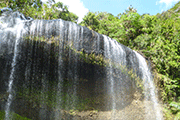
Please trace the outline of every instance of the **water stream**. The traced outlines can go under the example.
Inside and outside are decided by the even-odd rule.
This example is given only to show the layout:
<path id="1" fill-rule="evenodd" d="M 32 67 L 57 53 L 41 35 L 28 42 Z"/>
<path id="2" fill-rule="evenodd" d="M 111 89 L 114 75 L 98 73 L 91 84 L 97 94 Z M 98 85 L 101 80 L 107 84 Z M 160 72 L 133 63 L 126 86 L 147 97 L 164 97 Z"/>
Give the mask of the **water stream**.
<path id="1" fill-rule="evenodd" d="M 153 106 L 152 104 L 151 106 L 147 104 L 146 107 L 146 112 L 148 113 L 149 110 L 152 109 L 154 110 L 156 118 L 156 120 L 163 120 L 163 117 L 161 112 L 160 107 L 158 103 L 157 96 L 155 92 L 156 92 L 154 82 L 153 84 L 153 79 L 149 68 L 148 67 L 145 59 L 143 58 L 145 57 L 143 57 L 135 51 L 133 52 L 135 52 L 137 57 L 139 61 L 139 68 L 141 69 L 142 73 L 142 77 L 144 85 L 145 100 L 147 100 L 148 102 L 148 100 L 153 102 Z M 150 118 L 148 117 L 153 115 L 150 114 L 147 114 L 147 115 L 146 119 Z"/>
<path id="2" fill-rule="evenodd" d="M 11 114 L 10 113 L 10 107 L 13 100 L 13 98 L 15 94 L 15 92 L 13 88 L 13 83 L 15 79 L 15 78 L 14 74 L 16 66 L 16 58 L 18 55 L 19 50 L 18 52 L 18 46 L 20 42 L 20 38 L 22 37 L 22 32 L 24 24 L 23 23 L 19 23 L 16 27 L 18 29 L 16 29 L 14 34 L 16 35 L 14 49 L 13 57 L 11 66 L 11 70 L 8 84 L 8 88 L 7 93 L 8 93 L 8 97 L 5 109 L 5 120 L 11 120 L 12 118 Z"/>

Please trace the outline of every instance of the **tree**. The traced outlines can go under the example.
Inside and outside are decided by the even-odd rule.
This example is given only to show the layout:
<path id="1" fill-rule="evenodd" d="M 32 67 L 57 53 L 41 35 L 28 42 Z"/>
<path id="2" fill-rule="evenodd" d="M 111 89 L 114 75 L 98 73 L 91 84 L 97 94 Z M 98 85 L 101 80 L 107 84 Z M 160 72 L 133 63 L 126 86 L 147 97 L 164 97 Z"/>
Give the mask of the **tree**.
<path id="1" fill-rule="evenodd" d="M 92 30 L 97 31 L 98 31 L 99 27 L 99 21 L 97 17 L 96 13 L 90 12 L 88 12 L 86 16 L 85 14 L 85 18 L 84 16 L 82 23 L 81 21 L 80 25 L 85 26 Z"/>
<path id="2" fill-rule="evenodd" d="M 14 11 L 18 11 L 24 14 L 24 15 L 32 17 L 35 13 L 36 12 L 37 12 L 41 11 L 42 5 L 42 4 L 41 0 L 7 0 L 2 3 L 0 7 L 3 8 L 1 7 L 6 7 L 10 8 Z"/>
<path id="3" fill-rule="evenodd" d="M 78 17 L 78 16 L 73 13 L 72 13 L 68 11 L 68 7 L 61 2 L 55 3 L 55 0 L 49 0 L 45 3 L 41 3 L 43 2 L 40 0 L 5 0 L 7 1 L 2 1 L 0 5 L 0 8 L 6 7 L 10 8 L 14 11 L 18 11 L 22 13 L 26 16 L 33 17 L 31 18 L 38 19 L 58 19 L 60 18 L 64 20 L 71 21 L 77 23 Z"/>
<path id="4" fill-rule="evenodd" d="M 68 7 L 61 2 L 55 3 L 55 2 L 53 3 L 48 1 L 46 4 L 43 4 L 43 15 L 41 17 L 44 19 L 58 19 L 60 18 L 64 20 L 71 21 L 77 23 L 78 17 L 78 16 L 73 13 L 69 12 Z"/>

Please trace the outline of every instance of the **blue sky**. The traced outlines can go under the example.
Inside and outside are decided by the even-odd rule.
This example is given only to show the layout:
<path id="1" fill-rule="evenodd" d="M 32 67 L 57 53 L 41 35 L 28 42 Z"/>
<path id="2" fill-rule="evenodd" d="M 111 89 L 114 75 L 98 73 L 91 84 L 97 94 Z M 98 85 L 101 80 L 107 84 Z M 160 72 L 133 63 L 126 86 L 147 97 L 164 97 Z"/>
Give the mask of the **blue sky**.
<path id="1" fill-rule="evenodd" d="M 96 11 L 102 12 L 106 12 L 111 13 L 116 16 L 117 14 L 122 13 L 131 5 L 136 9 L 137 9 L 137 12 L 142 15 L 144 13 L 148 13 L 151 15 L 155 15 L 158 13 L 162 13 L 160 12 L 165 11 L 174 6 L 179 0 L 55 0 L 57 3 L 58 1 L 62 2 L 68 6 L 69 10 L 79 16 L 79 20 L 78 22 L 82 21 L 82 19 L 89 11 L 92 12 L 98 12 Z M 44 1 L 48 1 L 46 0 L 41 0 Z"/>
<path id="2" fill-rule="evenodd" d="M 153 15 L 161 11 L 161 9 L 159 5 L 156 5 L 156 0 L 81 0 L 86 8 L 87 8 L 91 11 L 93 12 L 98 11 L 105 11 L 113 14 L 114 15 L 118 15 L 116 14 L 124 12 L 125 9 L 131 5 L 135 8 L 136 8 L 138 13 L 142 14 L 145 13 L 149 13 Z"/>

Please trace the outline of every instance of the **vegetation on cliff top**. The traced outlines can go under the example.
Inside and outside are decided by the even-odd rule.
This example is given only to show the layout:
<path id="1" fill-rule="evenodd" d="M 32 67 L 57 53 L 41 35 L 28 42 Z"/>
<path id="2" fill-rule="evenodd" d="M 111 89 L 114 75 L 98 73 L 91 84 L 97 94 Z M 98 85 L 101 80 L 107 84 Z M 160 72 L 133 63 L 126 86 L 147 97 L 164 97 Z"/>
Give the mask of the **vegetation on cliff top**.
<path id="1" fill-rule="evenodd" d="M 10 8 L 14 11 L 18 11 L 22 13 L 26 16 L 33 17 L 31 18 L 38 19 L 47 19 L 45 20 L 54 19 L 58 19 L 60 18 L 64 20 L 71 21 L 77 23 L 78 17 L 78 16 L 71 12 L 69 12 L 68 7 L 61 2 L 57 2 L 56 4 L 55 0 L 49 0 L 45 3 L 41 3 L 43 2 L 40 0 L 7 0 L 3 1 L 0 1 L 0 8 L 6 7 Z M 24 9 L 25 8 L 27 9 Z"/>

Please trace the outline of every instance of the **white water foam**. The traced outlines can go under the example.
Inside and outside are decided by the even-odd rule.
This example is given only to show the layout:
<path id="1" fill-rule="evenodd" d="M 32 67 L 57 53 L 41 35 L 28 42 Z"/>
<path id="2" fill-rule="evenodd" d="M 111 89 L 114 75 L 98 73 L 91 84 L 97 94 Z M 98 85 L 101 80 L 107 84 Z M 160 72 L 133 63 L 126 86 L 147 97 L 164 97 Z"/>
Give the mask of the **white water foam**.
<path id="1" fill-rule="evenodd" d="M 25 23 L 19 23 L 15 28 L 13 32 L 16 34 L 16 39 L 14 49 L 14 55 L 13 60 L 11 66 L 12 69 L 10 75 L 9 80 L 7 93 L 9 94 L 8 97 L 8 98 L 5 108 L 5 120 L 10 120 L 11 118 L 10 111 L 10 107 L 15 93 L 13 89 L 14 75 L 16 63 L 16 59 L 18 52 L 18 44 L 20 43 L 20 39 L 22 36 L 22 32 L 24 24 Z"/>
<path id="2" fill-rule="evenodd" d="M 112 61 L 112 55 L 110 49 L 111 51 L 110 46 L 110 42 L 107 36 L 103 36 L 104 38 L 104 43 L 105 53 L 105 57 L 106 57 L 110 60 L 109 62 L 109 66 L 105 69 L 107 69 L 107 75 L 108 73 L 107 77 L 108 81 L 107 79 L 108 85 L 107 83 L 108 89 L 109 91 L 110 89 L 109 93 L 108 93 L 111 99 L 112 100 L 110 100 L 112 104 L 111 105 L 112 115 L 111 119 L 114 119 L 115 115 L 116 104 L 115 99 L 116 101 L 114 87 L 114 80 L 112 74 L 113 74 Z"/>
<path id="3" fill-rule="evenodd" d="M 139 61 L 139 68 L 141 69 L 142 73 L 142 77 L 144 84 L 145 100 L 147 101 L 149 100 L 153 102 L 153 110 L 155 111 L 156 119 L 157 120 L 163 120 L 162 114 L 160 109 L 159 106 L 157 98 L 155 91 L 155 86 L 152 79 L 151 73 L 144 58 L 138 53 L 135 51 L 134 51 Z M 146 112 L 147 114 L 149 110 L 149 106 L 147 105 L 146 105 Z M 147 119 L 150 117 L 145 118 Z"/>

